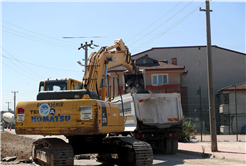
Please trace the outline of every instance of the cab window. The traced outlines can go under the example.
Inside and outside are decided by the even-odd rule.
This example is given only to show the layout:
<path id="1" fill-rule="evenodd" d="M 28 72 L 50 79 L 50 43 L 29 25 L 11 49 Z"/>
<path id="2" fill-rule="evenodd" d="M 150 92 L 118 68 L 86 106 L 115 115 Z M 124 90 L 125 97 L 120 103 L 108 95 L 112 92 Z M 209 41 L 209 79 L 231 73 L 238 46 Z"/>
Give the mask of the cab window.
<path id="1" fill-rule="evenodd" d="M 39 92 L 42 91 L 44 91 L 44 82 L 42 80 L 39 85 Z"/>
<path id="2" fill-rule="evenodd" d="M 45 87 L 45 91 L 53 91 L 66 90 L 66 84 L 46 84 Z"/>

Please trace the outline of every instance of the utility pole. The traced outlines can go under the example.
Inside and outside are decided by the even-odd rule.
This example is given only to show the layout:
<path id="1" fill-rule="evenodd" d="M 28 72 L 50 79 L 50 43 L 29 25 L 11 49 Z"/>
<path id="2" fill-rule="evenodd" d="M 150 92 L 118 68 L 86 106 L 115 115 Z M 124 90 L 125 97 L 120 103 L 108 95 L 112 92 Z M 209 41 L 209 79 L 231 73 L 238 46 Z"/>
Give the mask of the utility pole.
<path id="1" fill-rule="evenodd" d="M 14 93 L 14 113 L 15 115 L 16 105 L 16 93 L 18 93 L 18 91 L 12 91 L 10 92 Z"/>
<path id="2" fill-rule="evenodd" d="M 209 0 L 205 0 L 206 2 L 206 9 L 201 9 L 200 7 L 200 11 L 206 11 L 206 15 L 207 35 L 207 62 L 208 78 L 208 82 L 209 106 L 209 113 L 210 125 L 211 143 L 211 151 L 214 152 L 218 151 L 217 144 L 217 140 L 216 125 L 215 106 L 214 94 L 213 77 L 212 62 L 211 43 L 211 39 L 210 20 L 210 12 L 212 12 L 212 10 L 210 10 L 209 4 Z"/>
<path id="3" fill-rule="evenodd" d="M 86 41 L 84 46 L 81 42 L 81 47 L 78 48 L 79 51 L 82 47 L 85 51 L 85 73 L 87 70 L 87 63 L 88 51 L 88 47 L 91 47 L 89 48 L 94 49 L 94 47 L 92 47 L 92 45 L 98 47 L 98 45 L 93 44 L 93 40 L 92 39 L 90 44 L 86 44 L 88 43 Z"/>
<path id="4" fill-rule="evenodd" d="M 8 112 L 9 110 L 9 104 L 12 102 L 6 102 L 8 105 Z"/>

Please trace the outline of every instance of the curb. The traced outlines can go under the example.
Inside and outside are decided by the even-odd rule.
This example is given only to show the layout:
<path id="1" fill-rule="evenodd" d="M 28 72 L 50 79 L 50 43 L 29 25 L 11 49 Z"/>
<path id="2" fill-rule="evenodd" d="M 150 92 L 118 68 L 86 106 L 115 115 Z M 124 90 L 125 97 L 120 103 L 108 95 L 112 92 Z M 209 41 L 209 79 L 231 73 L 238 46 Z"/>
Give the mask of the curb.
<path id="1" fill-rule="evenodd" d="M 246 158 L 245 160 L 237 159 L 239 158 L 234 158 L 222 155 L 218 154 L 211 154 L 211 157 L 209 158 L 213 158 L 225 160 L 229 160 L 239 162 L 245 163 L 246 165 Z"/>
<path id="2" fill-rule="evenodd" d="M 246 160 L 242 160 L 235 158 L 228 157 L 223 155 L 211 153 L 205 153 L 190 151 L 182 150 L 178 150 L 177 153 L 180 153 L 190 155 L 195 156 L 199 158 L 209 158 L 213 159 L 213 158 L 217 159 L 228 160 L 234 161 L 241 162 L 246 164 Z"/>
<path id="3" fill-rule="evenodd" d="M 180 153 L 189 155 L 196 156 L 202 158 L 210 158 L 212 155 L 213 154 L 207 153 L 196 152 L 183 150 L 178 150 L 177 153 Z"/>

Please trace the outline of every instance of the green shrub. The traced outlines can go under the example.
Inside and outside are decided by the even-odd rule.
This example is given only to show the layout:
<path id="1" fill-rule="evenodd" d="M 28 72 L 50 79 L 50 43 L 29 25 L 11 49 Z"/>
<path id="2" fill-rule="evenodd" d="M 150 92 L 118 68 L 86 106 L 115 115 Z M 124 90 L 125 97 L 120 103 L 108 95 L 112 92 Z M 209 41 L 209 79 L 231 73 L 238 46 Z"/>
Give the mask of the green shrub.
<path id="1" fill-rule="evenodd" d="M 196 135 L 197 131 L 195 129 L 195 124 L 192 125 L 191 122 L 190 118 L 187 122 L 184 117 L 183 115 L 182 130 L 179 134 L 179 141 L 182 142 L 189 142 L 190 140 L 190 138 L 194 137 Z"/>

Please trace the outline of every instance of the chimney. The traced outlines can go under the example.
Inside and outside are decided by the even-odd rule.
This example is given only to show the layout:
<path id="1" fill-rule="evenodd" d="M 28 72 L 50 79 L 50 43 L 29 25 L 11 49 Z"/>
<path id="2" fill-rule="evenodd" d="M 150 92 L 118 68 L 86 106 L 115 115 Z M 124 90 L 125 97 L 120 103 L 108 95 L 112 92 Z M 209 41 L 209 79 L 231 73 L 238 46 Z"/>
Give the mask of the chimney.
<path id="1" fill-rule="evenodd" d="M 172 58 L 172 63 L 173 65 L 177 65 L 177 58 Z"/>

